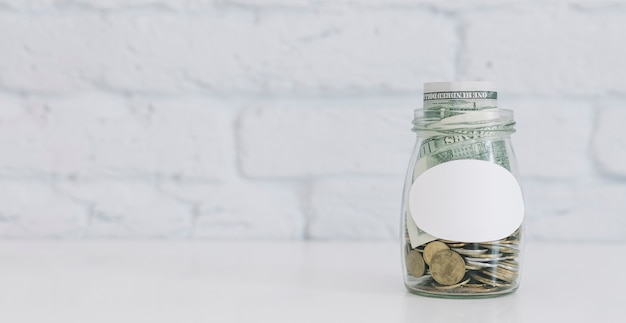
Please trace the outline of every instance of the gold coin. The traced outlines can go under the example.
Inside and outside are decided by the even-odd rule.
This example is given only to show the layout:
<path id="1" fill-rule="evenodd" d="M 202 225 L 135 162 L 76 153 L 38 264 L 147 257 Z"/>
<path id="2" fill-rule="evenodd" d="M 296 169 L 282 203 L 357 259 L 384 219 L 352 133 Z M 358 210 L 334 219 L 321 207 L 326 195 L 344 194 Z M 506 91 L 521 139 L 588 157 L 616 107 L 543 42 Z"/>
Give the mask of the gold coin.
<path id="1" fill-rule="evenodd" d="M 502 286 L 506 286 L 509 284 L 503 284 L 499 282 L 495 279 L 486 277 L 482 275 L 473 273 L 469 275 L 475 280 L 481 283 L 492 286 L 498 287 Z"/>
<path id="2" fill-rule="evenodd" d="M 447 286 L 441 285 L 434 285 L 435 288 L 441 290 L 448 290 L 457 288 L 462 286 L 466 284 L 470 281 L 471 278 L 468 278 L 464 280 L 457 284 Z"/>
<path id="3" fill-rule="evenodd" d="M 497 266 L 496 271 L 496 272 L 504 281 L 511 282 L 517 279 L 518 275 L 517 271 L 514 271 L 502 268 Z"/>
<path id="4" fill-rule="evenodd" d="M 430 267 L 430 271 L 433 279 L 440 284 L 449 286 L 459 283 L 465 275 L 466 270 L 465 267 L 465 263 L 462 257 L 457 253 L 448 249 L 441 250 L 432 256 Z"/>
<path id="5" fill-rule="evenodd" d="M 438 241 L 434 241 L 429 243 L 428 243 L 424 249 L 424 261 L 429 265 L 431 264 L 431 260 L 434 254 L 435 254 L 439 251 L 444 250 L 449 250 L 449 248 L 445 243 Z"/>
<path id="6" fill-rule="evenodd" d="M 473 264 L 468 263 L 467 265 L 466 263 L 466 269 L 469 270 L 480 270 L 484 268 L 479 265 Z"/>
<path id="7" fill-rule="evenodd" d="M 462 291 L 469 294 L 484 293 L 486 293 L 498 290 L 498 288 L 497 287 L 487 286 L 483 284 L 466 284 L 462 286 Z"/>
<path id="8" fill-rule="evenodd" d="M 506 282 L 510 282 L 515 279 L 501 274 L 496 271 L 490 270 L 482 270 L 484 271 L 480 271 L 485 275 L 494 278 L 497 280 Z"/>
<path id="9" fill-rule="evenodd" d="M 503 280 L 504 282 L 504 279 L 498 275 L 495 271 L 489 270 L 484 270 L 480 272 L 484 274 L 482 275 L 489 276 L 491 278 L 493 278 L 495 280 Z"/>
<path id="10" fill-rule="evenodd" d="M 421 253 L 415 250 L 408 251 L 406 258 L 406 264 L 407 270 L 410 275 L 414 277 L 420 277 L 424 274 L 425 270 L 425 264 Z"/>
<path id="11" fill-rule="evenodd" d="M 517 271 L 519 267 L 519 263 L 517 261 L 513 260 L 506 260 L 498 262 L 498 265 L 506 269 Z"/>
<path id="12" fill-rule="evenodd" d="M 520 252 L 519 249 L 511 248 L 499 248 L 499 251 L 506 254 L 517 255 L 519 255 Z"/>
<path id="13" fill-rule="evenodd" d="M 451 248 L 458 248 L 463 247 L 467 245 L 467 243 L 463 242 L 448 240 L 442 239 L 437 240 L 440 241 L 446 244 Z"/>

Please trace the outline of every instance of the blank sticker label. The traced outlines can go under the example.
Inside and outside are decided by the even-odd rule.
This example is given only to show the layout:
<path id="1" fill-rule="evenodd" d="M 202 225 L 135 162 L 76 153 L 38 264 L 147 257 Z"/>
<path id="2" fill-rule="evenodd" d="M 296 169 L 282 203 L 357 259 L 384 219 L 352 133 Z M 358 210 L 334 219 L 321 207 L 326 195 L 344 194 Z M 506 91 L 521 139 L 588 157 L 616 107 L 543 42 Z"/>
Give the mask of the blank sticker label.
<path id="1" fill-rule="evenodd" d="M 424 172 L 416 179 L 411 188 L 409 199 L 410 212 L 417 226 L 429 234 L 442 239 L 466 242 L 479 242 L 497 240 L 505 238 L 519 228 L 522 223 L 525 212 L 523 198 L 520 186 L 515 177 L 506 169 L 490 162 L 477 160 L 457 160 L 440 164 Z"/>

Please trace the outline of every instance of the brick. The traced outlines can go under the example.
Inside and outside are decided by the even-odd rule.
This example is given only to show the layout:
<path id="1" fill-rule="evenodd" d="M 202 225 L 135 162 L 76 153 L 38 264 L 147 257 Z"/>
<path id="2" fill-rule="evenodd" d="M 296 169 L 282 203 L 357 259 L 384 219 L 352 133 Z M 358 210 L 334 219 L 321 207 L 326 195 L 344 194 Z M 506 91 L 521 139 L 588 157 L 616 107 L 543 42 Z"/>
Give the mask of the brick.
<path id="1" fill-rule="evenodd" d="M 467 3 L 463 1 L 448 1 L 443 3 L 435 0 L 343 0 L 336 1 L 326 0 L 199 0 L 189 1 L 167 0 L 32 0 L 28 1 L 20 0 L 0 0 L 0 4 L 12 9 L 30 11 L 81 9 L 86 10 L 163 9 L 188 10 L 214 8 L 220 9 L 227 8 L 235 8 L 255 10 L 262 9 L 279 11 L 294 8 L 315 10 L 321 8 L 336 8 L 340 7 L 359 8 L 376 8 L 390 6 L 422 6 L 426 5 L 430 7 L 443 8 L 454 10 L 501 4 L 501 0 L 483 0 L 479 2 Z"/>
<path id="2" fill-rule="evenodd" d="M 180 28 L 186 24 L 178 20 L 173 27 L 170 20 L 152 16 L 143 18 L 114 16 L 107 19 L 96 13 L 66 15 L 39 16 L 35 19 L 22 16 L 0 15 L 0 34 L 3 40 L 0 48 L 7 59 L 3 67 L 4 72 L 0 78 L 0 84 L 9 89 L 22 92 L 49 93 L 71 93 L 96 87 L 127 92 L 150 91 L 154 92 L 171 93 L 187 89 L 184 79 L 184 64 L 190 62 L 181 49 L 185 49 L 185 38 L 176 36 L 171 33 L 161 33 L 158 25 L 184 35 L 189 32 Z"/>
<path id="3" fill-rule="evenodd" d="M 94 157 L 95 171 L 118 172 L 125 176 L 138 174 L 217 179 L 222 177 L 226 169 L 230 148 L 225 145 L 230 142 L 230 130 L 226 125 L 228 119 L 220 113 L 220 107 L 214 102 L 204 100 L 183 99 L 179 100 L 139 100 L 133 101 L 123 115 L 108 119 L 100 119 L 89 132 L 94 138 Z"/>
<path id="4" fill-rule="evenodd" d="M 311 239 L 397 239 L 399 235 L 400 207 L 404 181 L 402 176 L 380 178 L 346 177 L 334 179 L 323 179 L 314 181 L 311 190 L 307 231 L 307 237 Z"/>
<path id="5" fill-rule="evenodd" d="M 626 207 L 626 185 L 622 183 L 617 183 L 555 182 L 556 183 L 527 181 L 524 184 L 525 201 L 527 206 L 526 235 L 534 240 L 573 241 L 626 241 L 626 225 L 623 215 L 623 211 Z"/>
<path id="6" fill-rule="evenodd" d="M 598 113 L 595 132 L 593 137 L 591 154 L 600 170 L 608 175 L 626 177 L 626 140 L 623 133 L 624 121 L 626 121 L 626 109 L 619 107 L 623 103 L 615 103 L 599 109 Z"/>
<path id="7" fill-rule="evenodd" d="M 219 178 L 225 169 L 227 131 L 221 115 L 211 102 L 192 100 L 135 100 L 131 102 L 111 96 L 96 94 L 88 94 L 65 99 L 31 99 L 17 107 L 15 102 L 11 105 L 0 107 L 0 120 L 6 125 L 0 128 L 0 146 L 5 156 L 0 162 L 0 173 L 11 175 L 22 174 L 47 174 L 67 176 L 169 176 L 207 178 Z"/>
<path id="8" fill-rule="evenodd" d="M 351 101 L 350 108 L 342 105 L 331 106 L 320 103 L 316 108 L 292 106 L 284 106 L 251 108 L 244 110 L 238 126 L 239 136 L 240 165 L 245 175 L 256 177 L 292 177 L 347 173 L 390 174 L 404 174 L 416 136 L 409 131 L 412 118 L 412 109 L 356 108 L 359 104 Z"/>
<path id="9" fill-rule="evenodd" d="M 157 186 L 150 182 L 138 182 L 107 180 L 93 181 L 65 182 L 58 185 L 60 191 L 70 196 L 79 203 L 86 206 L 89 211 L 89 226 L 87 236 L 92 237 L 119 238 L 165 238 L 190 237 L 192 230 L 192 211 L 188 206 L 174 198 L 160 191 Z"/>
<path id="10" fill-rule="evenodd" d="M 22 0 L 0 0 L 0 4 L 8 8 L 15 10 L 21 10 L 31 12 L 46 12 L 53 10 L 60 12 L 74 10 L 72 11 L 81 10 L 85 11 L 92 10 L 122 10 L 127 9 L 131 10 L 136 9 L 191 9 L 200 6 L 207 7 L 212 5 L 217 1 L 213 0 L 198 0 L 188 1 L 166 0 L 30 0 L 26 1 Z"/>
<path id="11" fill-rule="evenodd" d="M 79 125 L 71 123 L 70 128 L 56 127 L 58 131 L 50 130 L 49 119 L 50 110 L 48 105 L 43 102 L 31 102 L 25 103 L 21 100 L 14 100 L 13 102 L 0 106 L 0 119 L 3 125 L 0 129 L 0 148 L 3 152 L 3 157 L 0 161 L 0 172 L 4 175 L 24 175 L 57 173 L 81 169 L 85 167 L 76 162 L 80 161 L 79 154 L 89 146 L 84 134 L 71 131 Z M 75 116 L 75 120 L 79 120 L 80 116 Z"/>
<path id="12" fill-rule="evenodd" d="M 424 12 L 369 11 L 357 12 L 342 10 L 328 14 L 304 11 L 291 14 L 258 13 L 254 17 L 250 12 L 232 11 L 210 15 L 180 15 L 156 12 L 149 15 L 129 14 L 100 15 L 96 11 L 66 15 L 41 15 L 34 18 L 23 15 L 0 15 L 0 50 L 4 58 L 0 64 L 0 85 L 12 91 L 49 94 L 70 93 L 96 88 L 129 93 L 163 93 L 174 94 L 203 91 L 215 93 L 307 93 L 316 92 L 332 93 L 366 91 L 396 91 L 413 92 L 426 80 L 449 79 L 453 73 L 452 61 L 456 44 L 455 34 L 449 18 Z M 429 44 L 426 52 L 421 44 Z"/>
<path id="13" fill-rule="evenodd" d="M 29 180 L 17 179 L 13 180 L 0 180 L 0 237 L 7 238 L 73 238 L 86 236 L 89 220 L 88 208 L 77 203 L 68 196 L 61 193 L 52 185 L 48 183 Z"/>
<path id="14" fill-rule="evenodd" d="M 529 3 L 512 8 L 495 11 L 475 11 L 463 15 L 464 34 L 463 47 L 459 72 L 461 78 L 476 78 L 494 80 L 498 82 L 502 91 L 514 93 L 593 95 L 615 92 L 624 93 L 621 77 L 626 71 L 626 66 L 621 62 L 626 52 L 626 48 L 614 40 L 624 38 L 623 23 L 626 13 L 621 11 L 605 11 L 589 12 L 571 9 L 567 6 L 556 4 L 538 6 Z"/>
<path id="15" fill-rule="evenodd" d="M 510 2 L 499 0 L 483 0 L 470 2 L 461 0 L 438 1 L 436 0 L 217 0 L 215 2 L 221 5 L 231 5 L 246 6 L 254 8 L 270 9 L 274 8 L 279 9 L 295 7 L 300 8 L 330 8 L 345 7 L 353 9 L 372 8 L 381 8 L 399 10 L 419 8 L 426 8 L 432 10 L 433 13 L 437 13 L 442 9 L 448 12 L 460 13 L 464 10 L 490 8 L 511 6 Z M 550 0 L 543 3 L 564 3 L 577 2 L 571 0 Z M 610 2 L 613 0 L 603 0 L 599 3 L 606 2 Z M 576 1 L 583 3 L 585 1 Z"/>
<path id="16" fill-rule="evenodd" d="M 453 67 L 450 63 L 456 43 L 456 38 L 448 18 L 423 12 L 403 13 L 399 11 L 360 11 L 346 10 L 336 14 L 317 14 L 297 16 L 269 15 L 265 21 L 261 23 L 257 32 L 267 31 L 275 36 L 279 42 L 277 47 L 281 54 L 254 58 L 255 65 L 249 64 L 255 71 L 255 75 L 268 75 L 262 80 L 269 88 L 299 92 L 310 90 L 329 92 L 349 92 L 353 90 L 382 91 L 392 90 L 412 93 L 426 80 L 452 78 Z M 423 44 L 428 44 L 428 51 L 424 50 Z"/>
<path id="17" fill-rule="evenodd" d="M 514 109 L 517 132 L 511 136 L 513 145 L 520 168 L 520 172 L 524 176 L 559 179 L 574 178 L 589 174 L 593 171 L 588 156 L 590 138 L 593 130 L 594 119 L 593 108 L 590 103 L 581 102 L 570 100 L 528 100 L 514 100 L 500 107 Z"/>
<path id="18" fill-rule="evenodd" d="M 196 183 L 170 183 L 162 186 L 163 191 L 189 206 L 194 210 L 194 227 L 193 238 L 240 239 L 295 239 L 302 238 L 303 217 L 300 196 L 297 187 L 283 183 L 273 183 L 251 182 L 236 180 L 230 180 L 218 184 Z"/>

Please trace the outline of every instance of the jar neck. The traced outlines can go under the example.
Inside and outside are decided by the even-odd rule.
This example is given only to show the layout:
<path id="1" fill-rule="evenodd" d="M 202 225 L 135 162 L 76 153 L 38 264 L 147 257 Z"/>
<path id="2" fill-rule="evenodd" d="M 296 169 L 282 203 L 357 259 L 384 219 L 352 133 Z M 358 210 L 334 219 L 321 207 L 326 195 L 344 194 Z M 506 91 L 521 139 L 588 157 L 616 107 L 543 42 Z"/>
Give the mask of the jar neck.
<path id="1" fill-rule="evenodd" d="M 445 135 L 463 133 L 475 131 L 480 131 L 499 136 L 508 135 L 515 132 L 515 123 L 512 110 L 492 108 L 467 110 L 465 109 L 443 108 L 440 109 L 430 109 L 426 110 L 420 109 L 415 109 L 415 116 L 413 122 L 413 131 L 420 135 L 432 136 L 441 134 Z"/>

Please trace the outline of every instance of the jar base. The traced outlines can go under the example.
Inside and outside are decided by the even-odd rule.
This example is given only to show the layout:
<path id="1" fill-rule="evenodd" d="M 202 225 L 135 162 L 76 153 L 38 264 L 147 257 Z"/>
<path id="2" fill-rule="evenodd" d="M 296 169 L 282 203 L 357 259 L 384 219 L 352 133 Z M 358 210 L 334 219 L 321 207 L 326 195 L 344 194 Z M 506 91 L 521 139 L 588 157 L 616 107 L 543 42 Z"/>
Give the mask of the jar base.
<path id="1" fill-rule="evenodd" d="M 478 287 L 474 289 L 466 287 L 458 287 L 453 289 L 445 290 L 435 288 L 437 287 L 420 284 L 420 285 L 413 283 L 405 282 L 405 286 L 408 291 L 413 294 L 435 298 L 458 299 L 471 299 L 494 298 L 514 293 L 519 287 L 519 285 L 503 287 Z"/>

